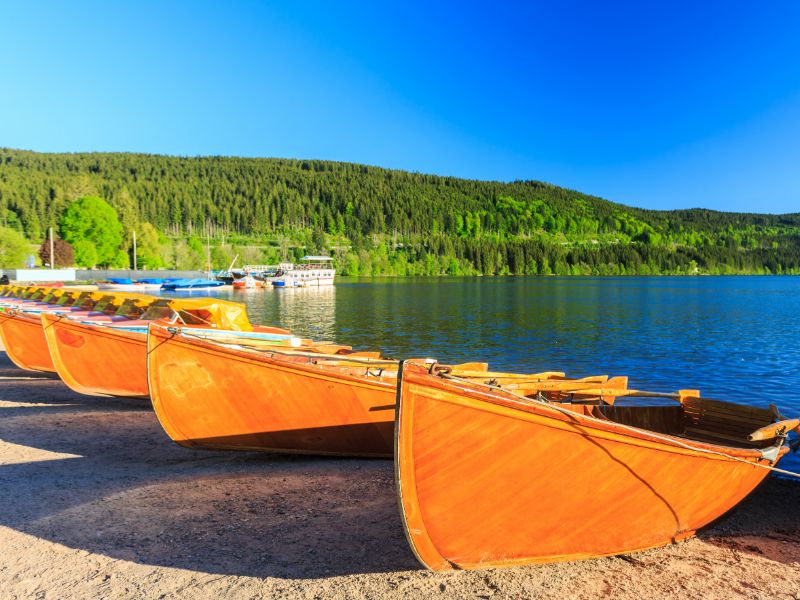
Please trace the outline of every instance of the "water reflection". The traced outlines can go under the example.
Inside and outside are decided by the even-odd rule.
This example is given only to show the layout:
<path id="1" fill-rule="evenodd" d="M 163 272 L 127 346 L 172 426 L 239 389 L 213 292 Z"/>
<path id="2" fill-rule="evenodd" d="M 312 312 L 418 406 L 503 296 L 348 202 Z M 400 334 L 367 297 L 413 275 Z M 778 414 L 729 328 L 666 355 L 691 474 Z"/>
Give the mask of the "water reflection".
<path id="1" fill-rule="evenodd" d="M 232 299 L 247 303 L 252 322 L 276 324 L 304 336 L 319 340 L 333 340 L 339 337 L 336 326 L 336 286 L 331 286 L 254 290 L 253 294 L 244 298 L 235 295 Z"/>

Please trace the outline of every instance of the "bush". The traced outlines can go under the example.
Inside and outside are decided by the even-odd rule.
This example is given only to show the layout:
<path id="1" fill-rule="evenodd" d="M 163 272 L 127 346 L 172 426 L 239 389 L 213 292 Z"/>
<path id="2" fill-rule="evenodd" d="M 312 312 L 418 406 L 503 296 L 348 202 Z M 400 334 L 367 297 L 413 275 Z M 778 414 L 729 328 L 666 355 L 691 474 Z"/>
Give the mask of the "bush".
<path id="1" fill-rule="evenodd" d="M 58 268 L 69 267 L 75 264 L 74 252 L 72 247 L 67 241 L 60 239 L 53 240 L 53 248 L 55 256 L 55 262 L 51 264 L 50 253 L 51 244 L 49 239 L 45 239 L 39 249 L 39 255 L 43 265 L 48 265 L 53 264 L 53 266 Z"/>
<path id="2" fill-rule="evenodd" d="M 6 227 L 0 227 L 0 267 L 10 268 L 23 267 L 30 250 L 30 246 L 26 239 L 18 232 Z"/>

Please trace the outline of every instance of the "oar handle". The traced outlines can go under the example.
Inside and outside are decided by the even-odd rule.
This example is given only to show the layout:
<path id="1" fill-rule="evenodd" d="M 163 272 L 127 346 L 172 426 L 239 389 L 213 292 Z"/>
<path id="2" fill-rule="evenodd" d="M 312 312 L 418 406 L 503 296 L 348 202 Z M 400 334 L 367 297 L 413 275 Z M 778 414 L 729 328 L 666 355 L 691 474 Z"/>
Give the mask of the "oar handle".
<path id="1" fill-rule="evenodd" d="M 800 419 L 789 419 L 781 421 L 759 428 L 748 436 L 748 441 L 757 441 L 768 440 L 785 435 L 792 431 L 797 430 L 800 426 Z"/>
<path id="2" fill-rule="evenodd" d="M 649 397 L 673 399 L 681 402 L 687 398 L 692 397 L 700 397 L 700 390 L 680 390 L 670 393 L 649 391 L 611 387 L 601 387 L 597 388 L 589 388 L 581 389 L 577 388 L 573 390 L 566 389 L 562 390 L 566 393 L 573 392 L 577 394 L 616 397 Z"/>

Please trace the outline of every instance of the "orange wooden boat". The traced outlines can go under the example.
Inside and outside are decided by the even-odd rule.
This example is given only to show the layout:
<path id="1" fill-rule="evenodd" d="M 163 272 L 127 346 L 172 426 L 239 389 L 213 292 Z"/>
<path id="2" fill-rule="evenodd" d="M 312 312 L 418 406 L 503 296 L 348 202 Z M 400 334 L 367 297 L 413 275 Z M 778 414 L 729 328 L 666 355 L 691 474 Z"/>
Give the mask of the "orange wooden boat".
<path id="1" fill-rule="evenodd" d="M 297 350 L 288 353 L 268 347 L 260 349 L 199 339 L 177 334 L 167 328 L 151 325 L 148 339 L 148 376 L 153 407 L 164 430 L 172 440 L 184 446 L 222 449 L 249 450 L 336 455 L 391 456 L 392 447 L 396 362 L 379 360 L 363 354 L 347 356 Z"/>
<path id="2" fill-rule="evenodd" d="M 43 332 L 39 315 L 30 315 L 20 312 L 2 311 L 0 315 L 0 336 L 5 350 L 8 356 L 16 366 L 25 370 L 54 372 L 55 370 Z"/>
<path id="3" fill-rule="evenodd" d="M 11 304 L 22 299 L 31 297 L 37 294 L 43 294 L 48 289 L 41 286 L 29 286 L 7 285 L 0 288 L 0 304 Z"/>
<path id="4" fill-rule="evenodd" d="M 775 411 L 700 398 L 698 391 L 688 390 L 666 395 L 678 401 L 669 406 L 614 406 L 613 397 L 664 395 L 647 392 L 584 388 L 574 395 L 564 388 L 554 397 L 546 393 L 528 394 L 524 387 L 511 391 L 438 372 L 428 366 L 406 361 L 400 371 L 395 458 L 399 502 L 408 541 L 421 563 L 434 570 L 467 569 L 580 559 L 643 550 L 686 538 L 736 505 L 759 484 L 788 449 L 783 445 L 787 431 L 797 430 L 799 420 L 773 422 L 781 416 Z"/>
<path id="5" fill-rule="evenodd" d="M 26 370 L 51 372 L 55 370 L 41 328 L 41 322 L 38 315 L 24 313 L 24 307 L 54 305 L 61 300 L 77 299 L 81 292 L 62 288 L 48 288 L 37 286 L 27 290 L 23 288 L 18 290 L 17 298 L 22 301 L 11 304 L 6 303 L 0 313 L 0 335 L 5 351 L 14 364 Z"/>
<path id="6" fill-rule="evenodd" d="M 83 394 L 99 396 L 149 397 L 147 377 L 147 324 L 152 320 L 175 320 L 198 327 L 239 330 L 252 330 L 243 305 L 211 298 L 189 299 L 161 299 L 150 297 L 152 302 L 137 319 L 101 326 L 45 313 L 40 316 L 55 369 L 64 382 L 73 390 Z M 289 334 L 285 330 L 274 328 L 259 329 Z"/>
<path id="7" fill-rule="evenodd" d="M 169 437 L 181 446 L 331 455 L 390 457 L 393 451 L 397 361 L 381 359 L 379 353 L 354 353 L 347 347 L 308 346 L 298 349 L 247 347 L 248 341 L 233 339 L 228 344 L 182 335 L 179 330 L 152 325 L 149 333 L 148 372 L 151 398 L 158 418 Z M 472 363 L 452 368 L 461 374 L 481 373 L 486 379 L 501 378 L 506 374 L 488 373 L 486 363 Z M 543 387 L 564 384 L 564 373 L 543 373 L 528 378 Z M 607 383 L 611 387 L 626 385 L 625 378 L 610 381 L 604 376 L 569 384 L 577 387 Z"/>

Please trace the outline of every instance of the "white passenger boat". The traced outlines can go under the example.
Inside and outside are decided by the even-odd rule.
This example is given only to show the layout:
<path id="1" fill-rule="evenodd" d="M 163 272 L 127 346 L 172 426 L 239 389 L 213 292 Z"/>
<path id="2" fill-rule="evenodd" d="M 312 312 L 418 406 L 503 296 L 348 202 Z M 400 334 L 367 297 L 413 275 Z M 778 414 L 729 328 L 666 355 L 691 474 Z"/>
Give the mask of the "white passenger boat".
<path id="1" fill-rule="evenodd" d="M 334 284 L 335 269 L 332 264 L 333 258 L 325 256 L 304 256 L 299 264 L 288 263 L 280 265 L 279 275 L 272 282 L 273 287 L 306 287 L 329 286 Z"/>

